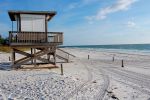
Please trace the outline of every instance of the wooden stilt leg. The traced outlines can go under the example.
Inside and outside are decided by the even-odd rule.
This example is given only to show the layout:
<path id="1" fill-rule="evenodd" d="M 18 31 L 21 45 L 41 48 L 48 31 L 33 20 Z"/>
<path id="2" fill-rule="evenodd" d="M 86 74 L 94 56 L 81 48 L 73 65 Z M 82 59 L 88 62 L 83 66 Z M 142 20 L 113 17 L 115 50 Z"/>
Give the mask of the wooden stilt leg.
<path id="1" fill-rule="evenodd" d="M 50 54 L 47 54 L 47 59 L 50 63 Z"/>
<path id="2" fill-rule="evenodd" d="M 31 48 L 31 55 L 33 55 L 33 48 Z M 33 64 L 33 58 L 31 61 L 31 64 Z"/>
<path id="3" fill-rule="evenodd" d="M 15 51 L 12 47 L 12 67 L 15 63 Z"/>
<path id="4" fill-rule="evenodd" d="M 68 58 L 67 62 L 69 62 L 69 55 L 68 53 Z"/>
<path id="5" fill-rule="evenodd" d="M 53 54 L 54 60 L 54 65 L 56 65 L 56 53 Z"/>
<path id="6" fill-rule="evenodd" d="M 34 67 L 36 67 L 36 48 L 34 48 Z"/>

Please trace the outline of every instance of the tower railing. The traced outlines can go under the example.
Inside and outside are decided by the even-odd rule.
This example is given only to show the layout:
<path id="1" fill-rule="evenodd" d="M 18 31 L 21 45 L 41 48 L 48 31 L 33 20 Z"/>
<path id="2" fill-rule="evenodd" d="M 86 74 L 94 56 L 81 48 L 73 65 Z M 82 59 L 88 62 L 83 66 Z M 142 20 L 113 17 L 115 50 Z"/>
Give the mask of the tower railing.
<path id="1" fill-rule="evenodd" d="M 18 44 L 16 43 L 20 43 L 24 44 L 23 43 L 27 44 L 28 43 L 32 44 L 32 43 L 36 44 L 37 42 L 37 44 L 42 43 L 58 43 L 62 44 L 63 42 L 63 33 L 61 32 L 24 32 L 20 31 L 22 32 L 16 31 L 9 31 L 9 41 L 10 45 L 12 43 Z"/>

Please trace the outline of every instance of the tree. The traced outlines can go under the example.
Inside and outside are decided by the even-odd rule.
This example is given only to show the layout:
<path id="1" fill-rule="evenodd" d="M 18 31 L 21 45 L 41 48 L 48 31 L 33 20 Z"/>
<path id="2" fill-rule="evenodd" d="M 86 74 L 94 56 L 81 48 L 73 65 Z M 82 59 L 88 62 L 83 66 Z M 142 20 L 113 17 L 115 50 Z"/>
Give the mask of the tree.
<path id="1" fill-rule="evenodd" d="M 0 44 L 3 45 L 8 45 L 8 38 L 3 38 L 0 34 Z"/>
<path id="2" fill-rule="evenodd" d="M 1 37 L 0 40 L 0 44 L 4 44 L 5 43 L 5 39 Z"/>

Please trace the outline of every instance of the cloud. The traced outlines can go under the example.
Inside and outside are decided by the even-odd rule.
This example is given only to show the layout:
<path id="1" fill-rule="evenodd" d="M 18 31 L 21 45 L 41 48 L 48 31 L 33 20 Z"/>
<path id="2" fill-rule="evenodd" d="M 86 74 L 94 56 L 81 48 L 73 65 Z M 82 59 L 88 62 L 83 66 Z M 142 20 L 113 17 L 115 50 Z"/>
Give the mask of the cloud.
<path id="1" fill-rule="evenodd" d="M 71 10 L 75 8 L 78 8 L 89 5 L 99 1 L 102 1 L 100 0 L 80 0 L 77 2 L 70 3 L 67 7 L 67 10 Z"/>
<path id="2" fill-rule="evenodd" d="M 75 2 L 70 4 L 69 3 L 68 10 L 70 10 L 76 8 L 78 5 L 79 4 Z"/>
<path id="3" fill-rule="evenodd" d="M 132 21 L 128 21 L 126 25 L 128 26 L 126 27 L 132 28 L 136 26 L 136 23 Z"/>
<path id="4" fill-rule="evenodd" d="M 101 20 L 106 18 L 109 14 L 117 12 L 122 11 L 128 10 L 131 5 L 137 1 L 138 0 L 119 0 L 114 4 L 109 6 L 101 9 L 97 12 L 97 14 L 93 16 L 89 16 L 88 19 L 86 16 L 86 19 L 93 20 Z"/>
<path id="5" fill-rule="evenodd" d="M 100 0 L 82 0 L 83 4 L 85 5 L 93 3 L 98 1 L 102 1 Z"/>

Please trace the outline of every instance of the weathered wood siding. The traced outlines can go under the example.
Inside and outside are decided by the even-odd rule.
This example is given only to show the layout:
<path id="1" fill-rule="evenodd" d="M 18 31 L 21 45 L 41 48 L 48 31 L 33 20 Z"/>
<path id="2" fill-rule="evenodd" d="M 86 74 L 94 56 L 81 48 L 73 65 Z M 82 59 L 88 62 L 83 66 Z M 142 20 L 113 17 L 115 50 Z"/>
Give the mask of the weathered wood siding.
<path id="1" fill-rule="evenodd" d="M 24 14 L 19 15 L 21 16 L 21 31 L 25 31 L 36 32 L 45 32 L 45 15 L 36 15 Z"/>

